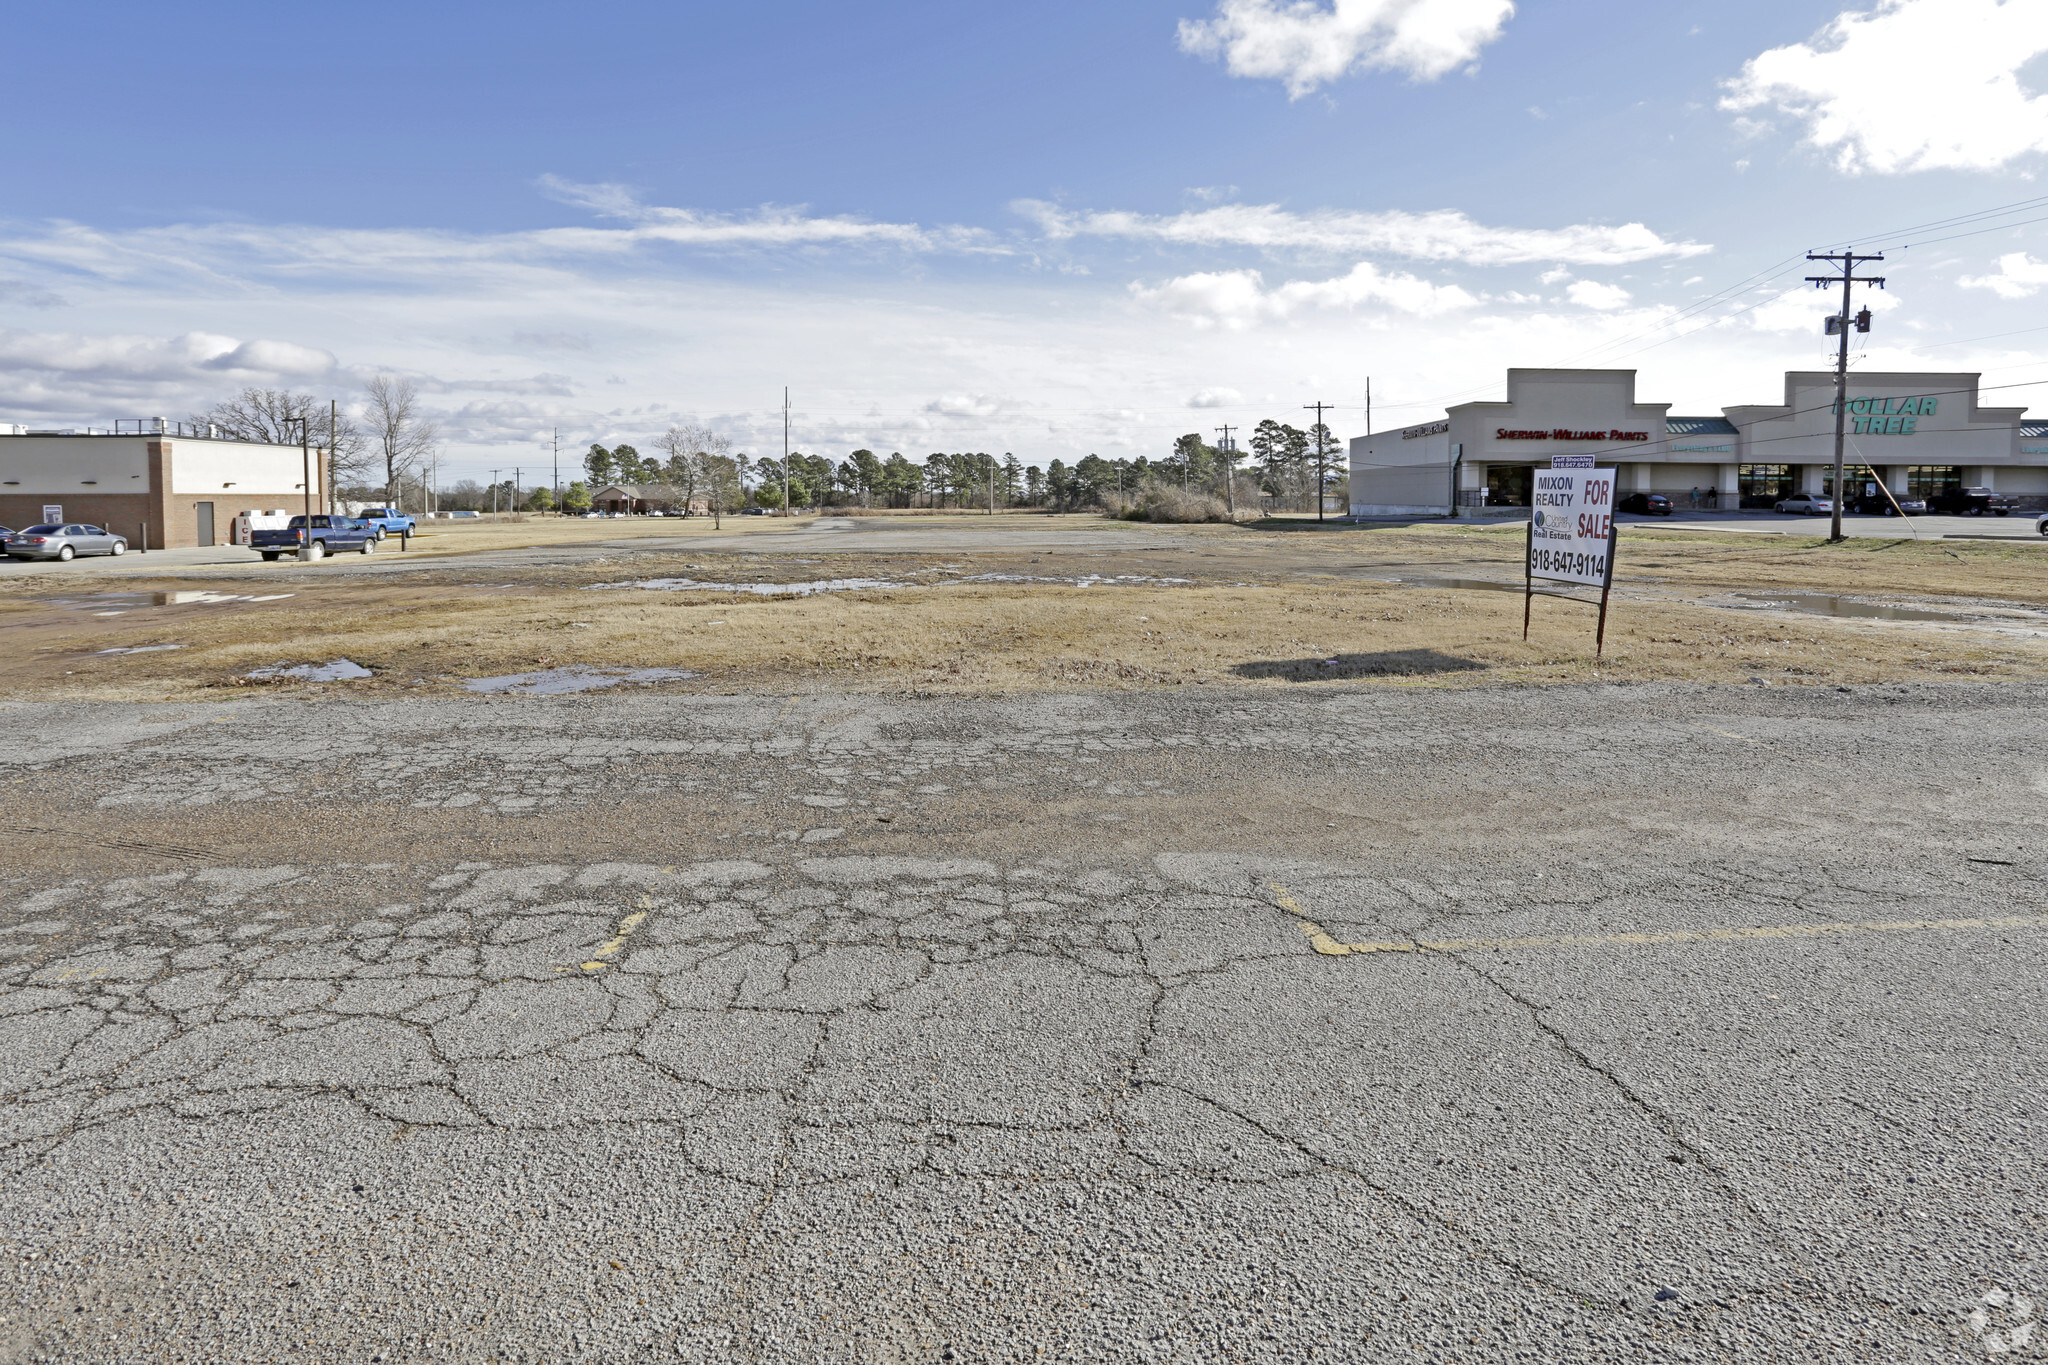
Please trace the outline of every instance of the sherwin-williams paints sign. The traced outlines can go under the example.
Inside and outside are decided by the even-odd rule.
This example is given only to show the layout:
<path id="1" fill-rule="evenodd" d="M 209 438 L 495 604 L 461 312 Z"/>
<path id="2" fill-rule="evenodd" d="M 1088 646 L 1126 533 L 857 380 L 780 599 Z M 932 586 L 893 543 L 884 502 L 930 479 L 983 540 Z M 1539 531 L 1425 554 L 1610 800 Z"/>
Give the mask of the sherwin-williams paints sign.
<path id="1" fill-rule="evenodd" d="M 1544 430 L 1496 428 L 1496 440 L 1545 440 L 1578 441 L 1645 442 L 1649 440 L 1648 431 L 1626 431 L 1617 429 L 1599 430 L 1582 430 L 1563 428 Z"/>
<path id="2" fill-rule="evenodd" d="M 1857 398 L 1849 400 L 1847 410 L 1853 424 L 1853 433 L 1860 435 L 1915 435 L 1917 417 L 1936 414 L 1938 400 L 1932 396 L 1899 398 Z"/>

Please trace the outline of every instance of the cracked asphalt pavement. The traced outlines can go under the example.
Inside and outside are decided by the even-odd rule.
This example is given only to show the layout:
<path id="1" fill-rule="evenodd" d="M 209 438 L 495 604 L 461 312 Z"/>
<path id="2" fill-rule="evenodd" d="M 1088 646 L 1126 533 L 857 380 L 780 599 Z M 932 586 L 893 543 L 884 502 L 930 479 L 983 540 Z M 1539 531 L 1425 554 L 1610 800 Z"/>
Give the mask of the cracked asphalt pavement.
<path id="1" fill-rule="evenodd" d="M 0 705 L 0 1361 L 1936 1361 L 2028 1356 L 2043 1276 L 2046 688 L 1980 684 L 1823 689 L 1682 686 L 1105 694 L 1011 698 L 682 696 Z"/>

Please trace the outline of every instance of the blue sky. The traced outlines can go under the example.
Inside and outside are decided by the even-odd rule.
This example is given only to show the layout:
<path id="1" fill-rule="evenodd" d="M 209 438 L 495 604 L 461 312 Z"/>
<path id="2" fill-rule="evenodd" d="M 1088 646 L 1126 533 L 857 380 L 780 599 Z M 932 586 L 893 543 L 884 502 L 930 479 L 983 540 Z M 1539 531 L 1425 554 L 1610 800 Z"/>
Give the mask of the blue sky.
<path id="1" fill-rule="evenodd" d="M 1802 250 L 2034 198 L 2048 142 L 2048 5 L 2039 0 L 1513 5 L 1507 0 L 1150 0 L 1124 5 L 346 5 L 316 12 L 249 4 L 43 6 L 16 16 L 0 110 L 7 204 L 0 222 L 0 419 L 40 425 L 189 412 L 248 383 L 353 397 L 375 372 L 411 375 L 439 416 L 456 475 L 510 463 L 559 426 L 565 442 L 648 440 L 673 420 L 709 421 L 752 450 L 779 449 L 781 386 L 792 386 L 803 449 L 1012 450 L 1027 460 L 1164 452 L 1174 434 L 1335 402 L 1339 434 L 1359 432 L 1368 375 L 1386 423 L 1423 419 L 1449 398 L 1495 396 L 1507 364 L 1612 363 L 1642 369 L 1642 397 L 1698 411 L 1773 397 L 1783 368 L 1821 365 L 1820 298 L 1795 292 L 1803 267 L 1714 298 Z M 1937 230 L 1886 239 L 1892 283 L 1859 365 L 1987 370 L 1986 383 L 2048 379 L 2031 326 L 2048 273 L 2047 206 L 1962 226 L 1995 230 L 1896 250 Z"/>

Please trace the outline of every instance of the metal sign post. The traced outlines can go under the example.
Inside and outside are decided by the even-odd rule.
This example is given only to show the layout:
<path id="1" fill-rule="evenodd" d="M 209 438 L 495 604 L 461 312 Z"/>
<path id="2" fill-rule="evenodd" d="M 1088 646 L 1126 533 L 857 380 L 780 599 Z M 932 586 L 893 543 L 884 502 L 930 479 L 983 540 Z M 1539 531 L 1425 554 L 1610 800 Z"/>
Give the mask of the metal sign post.
<path id="1" fill-rule="evenodd" d="M 1607 617 L 1614 561 L 1614 553 L 1618 537 L 1618 523 L 1609 515 L 1608 520 L 1608 535 L 1605 573 L 1602 581 L 1598 623 L 1596 631 L 1596 658 L 1601 657 L 1604 650 L 1604 634 Z"/>

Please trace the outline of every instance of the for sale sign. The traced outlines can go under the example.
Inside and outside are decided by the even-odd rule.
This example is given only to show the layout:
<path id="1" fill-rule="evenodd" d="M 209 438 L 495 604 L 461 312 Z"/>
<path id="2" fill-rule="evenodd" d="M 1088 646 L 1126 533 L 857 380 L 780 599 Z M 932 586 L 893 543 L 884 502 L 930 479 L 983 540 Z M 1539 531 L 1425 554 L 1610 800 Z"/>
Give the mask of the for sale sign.
<path id="1" fill-rule="evenodd" d="M 1528 542 L 1527 575 L 1532 578 L 1605 587 L 1611 581 L 1615 469 L 1538 469 L 1533 474 L 1532 518 Z"/>

